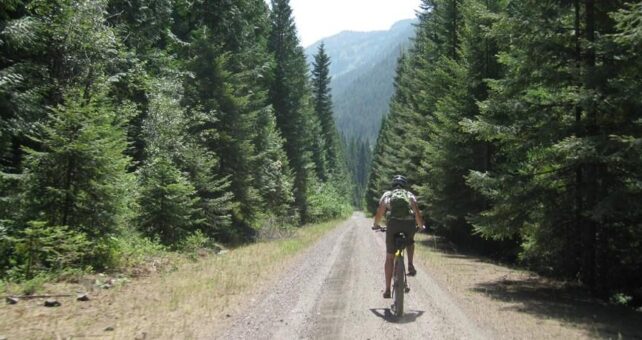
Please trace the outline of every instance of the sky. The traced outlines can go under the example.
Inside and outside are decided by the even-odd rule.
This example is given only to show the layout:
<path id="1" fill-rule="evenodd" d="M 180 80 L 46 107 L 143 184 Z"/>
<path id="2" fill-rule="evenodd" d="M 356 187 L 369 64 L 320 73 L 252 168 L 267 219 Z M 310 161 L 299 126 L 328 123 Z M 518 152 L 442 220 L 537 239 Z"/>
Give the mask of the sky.
<path id="1" fill-rule="evenodd" d="M 396 21 L 415 17 L 415 11 L 419 9 L 421 0 L 290 0 L 290 5 L 292 9 L 301 43 L 305 48 L 323 38 L 328 37 L 345 30 L 358 31 L 388 30 Z"/>

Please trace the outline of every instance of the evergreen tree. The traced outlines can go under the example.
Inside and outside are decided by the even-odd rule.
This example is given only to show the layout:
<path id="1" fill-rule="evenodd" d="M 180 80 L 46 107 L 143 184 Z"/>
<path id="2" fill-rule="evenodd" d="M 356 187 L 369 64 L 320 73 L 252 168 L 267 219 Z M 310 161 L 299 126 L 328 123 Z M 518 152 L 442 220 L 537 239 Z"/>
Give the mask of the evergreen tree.
<path id="1" fill-rule="evenodd" d="M 270 57 L 267 51 L 268 16 L 266 4 L 261 1 L 250 0 L 231 3 L 227 2 L 204 3 L 195 7 L 196 13 L 202 13 L 202 17 L 193 32 L 194 41 L 191 49 L 195 54 L 188 67 L 195 76 L 187 81 L 186 105 L 205 111 L 208 115 L 212 115 L 212 123 L 217 132 L 216 139 L 209 140 L 207 148 L 219 155 L 220 167 L 220 175 L 229 176 L 231 182 L 231 189 L 239 206 L 234 213 L 234 219 L 239 224 L 249 224 L 253 223 L 261 203 L 262 197 L 256 182 L 260 170 L 255 167 L 259 151 L 254 143 L 256 139 L 256 127 L 259 114 L 267 109 L 268 103 L 266 91 Z"/>
<path id="2" fill-rule="evenodd" d="M 357 139 L 353 138 L 348 145 L 348 153 L 350 162 L 349 167 L 351 169 L 352 181 L 353 185 L 352 198 L 353 205 L 358 208 L 363 208 L 363 204 L 365 196 L 365 190 L 368 180 L 368 173 L 370 168 L 371 158 L 371 153 L 370 146 L 367 140 Z"/>
<path id="3" fill-rule="evenodd" d="M 289 166 L 288 160 L 283 147 L 283 140 L 278 131 L 276 124 L 275 118 L 270 110 L 264 110 L 259 115 L 257 122 L 258 131 L 255 143 L 258 153 L 256 160 L 256 168 L 259 169 L 256 178 L 257 185 L 263 198 L 262 210 L 267 214 L 273 214 L 279 217 L 294 217 L 292 210 L 294 199 L 292 192 L 293 188 L 293 176 Z"/>
<path id="4" fill-rule="evenodd" d="M 615 57 L 623 52 L 614 50 L 618 27 L 608 14 L 622 7 L 622 2 L 600 3 L 576 1 L 562 4 L 529 2 L 511 6 L 493 31 L 500 43 L 510 35 L 510 46 L 503 46 L 500 59 L 507 71 L 502 79 L 493 83 L 490 99 L 483 104 L 479 119 L 471 127 L 486 140 L 494 141 L 498 147 L 499 161 L 495 171 L 488 173 L 474 172 L 468 182 L 493 200 L 493 207 L 475 219 L 476 228 L 487 236 L 501 238 L 516 234 L 524 239 L 522 258 L 538 268 L 545 267 L 577 277 L 600 294 L 606 294 L 617 286 L 630 286 L 634 280 L 628 270 L 617 265 L 622 259 L 618 249 L 630 249 L 631 245 L 621 239 L 624 225 L 629 225 L 625 233 L 632 237 L 639 232 L 639 217 L 621 215 L 617 197 L 634 197 L 636 193 L 625 188 L 627 159 L 638 160 L 634 153 L 625 154 L 613 137 L 621 133 L 634 135 L 639 133 L 635 121 L 638 114 L 639 100 L 625 97 L 616 84 L 620 74 L 628 74 L 629 68 Z M 572 35 L 563 33 L 569 26 L 573 28 Z M 639 65 L 639 55 L 629 54 Z M 637 206 L 628 206 L 629 211 L 638 211 Z M 640 261 L 632 258 L 626 255 L 627 261 Z M 605 104 L 617 101 L 618 105 Z"/>
<path id="5" fill-rule="evenodd" d="M 128 190 L 131 186 L 131 177 L 125 172 L 130 160 L 124 156 L 126 145 L 123 126 L 123 113 L 114 110 L 106 99 L 103 91 L 90 94 L 82 90 L 70 90 L 66 97 L 65 105 L 55 109 L 50 116 L 49 122 L 43 126 L 42 131 L 37 138 L 42 147 L 41 152 L 28 148 L 23 182 L 24 193 L 23 210 L 20 222 L 43 221 L 48 226 L 67 226 L 70 230 L 83 233 L 96 245 L 102 238 L 116 233 L 118 228 L 129 215 Z"/>
<path id="6" fill-rule="evenodd" d="M 0 165 L 12 172 L 19 172 L 23 154 L 21 150 L 23 145 L 38 148 L 26 136 L 34 125 L 47 119 L 47 107 L 54 107 L 61 103 L 68 87 L 91 87 L 93 82 L 103 76 L 103 72 L 114 64 L 114 53 L 119 47 L 113 30 L 104 23 L 105 4 L 101 2 L 65 0 L 53 2 L 41 0 L 32 1 L 9 1 L 0 10 L 0 99 Z"/>
<path id="7" fill-rule="evenodd" d="M 295 204 L 300 213 L 302 222 L 307 221 L 308 197 L 308 190 L 310 182 L 315 176 L 312 150 L 314 140 L 310 133 L 315 122 L 311 114 L 308 100 L 309 96 L 307 80 L 307 67 L 303 50 L 299 45 L 291 10 L 288 0 L 273 0 L 271 16 L 272 28 L 269 43 L 269 50 L 273 53 L 275 60 L 274 73 L 270 90 L 270 100 L 274 108 L 278 126 L 285 141 L 284 146 L 291 166 L 295 174 L 294 189 Z"/>
<path id="8" fill-rule="evenodd" d="M 192 186 L 198 196 L 198 200 L 184 198 L 182 202 L 186 204 L 184 211 L 176 210 L 177 215 L 193 216 L 194 223 L 189 227 L 194 230 L 198 229 L 208 236 L 225 240 L 241 238 L 236 230 L 230 230 L 232 212 L 238 204 L 233 200 L 234 196 L 230 191 L 230 180 L 225 176 L 221 176 L 219 170 L 219 160 L 216 154 L 206 148 L 210 138 L 215 141 L 217 133 L 210 121 L 211 117 L 197 110 L 190 110 L 182 106 L 183 98 L 183 88 L 178 78 L 169 77 L 157 80 L 150 85 L 154 90 L 149 97 L 149 114 L 143 123 L 143 140 L 146 145 L 146 158 L 169 162 L 163 175 L 174 180 L 186 196 Z M 146 173 L 160 176 L 149 171 Z M 145 200 L 144 194 L 140 199 Z M 174 174 L 179 171 L 179 175 Z"/>
<path id="9" fill-rule="evenodd" d="M 467 218 L 487 206 L 485 200 L 466 184 L 465 178 L 471 170 L 488 170 L 490 155 L 489 144 L 478 141 L 463 129 L 462 123 L 477 116 L 478 110 L 476 102 L 487 99 L 486 80 L 498 77 L 499 67 L 494 57 L 497 52 L 496 43 L 483 33 L 492 26 L 494 16 L 499 10 L 498 1 L 474 1 L 470 0 L 456 6 L 464 14 L 460 16 L 450 10 L 457 18 L 446 20 L 441 15 L 442 27 L 447 33 L 452 29 L 457 29 L 457 40 L 451 39 L 460 45 L 437 49 L 444 53 L 434 64 L 430 83 L 442 93 L 436 100 L 427 127 L 430 132 L 426 141 L 419 171 L 419 194 L 427 201 L 431 217 L 444 232 L 450 235 L 452 239 L 480 243 L 479 237 L 473 234 Z M 457 51 L 453 58 L 449 52 L 453 47 Z M 430 20 L 437 20 L 437 10 Z M 459 22 L 460 27 L 453 26 L 455 21 Z M 440 41 L 450 41 L 444 38 Z"/>
<path id="10" fill-rule="evenodd" d="M 336 171 L 339 165 L 338 154 L 338 135 L 333 117 L 332 104 L 332 98 L 330 92 L 330 80 L 329 71 L 330 61 L 329 57 L 325 52 L 325 47 L 323 43 L 319 47 L 318 51 L 314 58 L 312 74 L 312 83 L 314 106 L 314 110 L 321 126 L 321 133 L 325 147 L 324 154 L 328 164 L 329 173 Z M 319 177 L 323 180 L 327 179 L 328 174 L 322 171 Z"/>
<path id="11" fill-rule="evenodd" d="M 161 242 L 166 245 L 176 245 L 182 240 L 201 223 L 202 212 L 198 207 L 199 200 L 194 187 L 189 182 L 175 167 L 172 162 L 163 157 L 154 157 L 141 170 L 140 176 L 141 188 L 139 205 L 141 210 L 138 220 L 139 228 L 146 234 L 153 237 L 158 237 Z"/>

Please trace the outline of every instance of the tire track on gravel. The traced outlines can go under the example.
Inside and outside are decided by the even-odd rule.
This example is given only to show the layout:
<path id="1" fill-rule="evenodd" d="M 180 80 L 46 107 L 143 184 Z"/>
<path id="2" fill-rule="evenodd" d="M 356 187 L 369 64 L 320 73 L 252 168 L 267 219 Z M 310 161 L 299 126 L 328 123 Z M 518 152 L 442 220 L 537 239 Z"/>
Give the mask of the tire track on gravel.
<path id="1" fill-rule="evenodd" d="M 221 334 L 213 337 L 219 339 L 296 339 L 300 326 L 305 324 L 308 316 L 304 313 L 309 302 L 305 297 L 315 296 L 320 289 L 325 278 L 338 254 L 338 249 L 337 245 L 354 224 L 354 217 L 335 229 L 298 257 L 293 263 L 291 269 L 286 269 L 280 278 L 270 287 L 263 292 L 261 301 L 250 305 L 251 309 L 234 318 L 231 322 L 231 327 Z"/>

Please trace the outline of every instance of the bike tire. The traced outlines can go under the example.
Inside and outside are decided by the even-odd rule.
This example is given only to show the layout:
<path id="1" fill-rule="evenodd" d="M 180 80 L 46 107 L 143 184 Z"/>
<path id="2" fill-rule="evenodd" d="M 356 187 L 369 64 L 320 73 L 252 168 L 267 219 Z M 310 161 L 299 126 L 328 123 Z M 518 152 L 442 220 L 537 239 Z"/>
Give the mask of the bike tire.
<path id="1" fill-rule="evenodd" d="M 398 317 L 403 316 L 404 305 L 405 283 L 405 270 L 404 261 L 402 256 L 396 256 L 395 259 L 394 268 L 393 297 L 393 313 Z"/>

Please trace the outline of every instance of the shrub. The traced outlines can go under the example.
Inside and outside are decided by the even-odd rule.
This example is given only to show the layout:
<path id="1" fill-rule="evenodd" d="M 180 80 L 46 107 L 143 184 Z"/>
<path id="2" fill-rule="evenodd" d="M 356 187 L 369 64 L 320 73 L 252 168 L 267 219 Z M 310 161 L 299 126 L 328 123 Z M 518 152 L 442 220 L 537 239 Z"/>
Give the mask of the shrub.
<path id="1" fill-rule="evenodd" d="M 335 186 L 329 183 L 318 183 L 315 191 L 313 190 L 308 201 L 309 205 L 308 212 L 310 222 L 317 222 L 325 220 L 348 216 L 352 211 L 349 199 L 345 198 L 336 188 Z"/>
<path id="2" fill-rule="evenodd" d="M 42 221 L 30 221 L 25 229 L 19 232 L 18 236 L 12 240 L 15 246 L 15 252 L 18 265 L 14 269 L 13 274 L 27 279 L 31 279 L 35 273 L 49 271 L 60 271 L 68 267 L 78 267 L 82 266 L 84 258 L 86 259 L 87 249 L 92 247 L 92 242 L 88 241 L 86 236 L 83 232 L 71 230 L 65 226 L 50 226 Z"/>
<path id="3" fill-rule="evenodd" d="M 167 249 L 156 240 L 153 240 L 143 236 L 139 233 L 131 230 L 125 230 L 119 236 L 111 238 L 110 245 L 111 254 L 110 258 L 110 269 L 115 270 L 125 270 L 143 266 L 150 262 L 155 258 L 162 257 L 167 255 Z"/>

